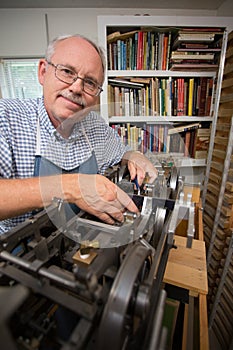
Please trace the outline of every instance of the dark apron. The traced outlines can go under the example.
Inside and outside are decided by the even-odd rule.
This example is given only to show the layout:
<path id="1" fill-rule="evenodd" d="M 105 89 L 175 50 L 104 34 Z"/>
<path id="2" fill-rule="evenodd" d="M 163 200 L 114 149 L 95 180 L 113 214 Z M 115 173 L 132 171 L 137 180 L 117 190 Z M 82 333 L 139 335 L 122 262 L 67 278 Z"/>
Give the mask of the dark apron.
<path id="1" fill-rule="evenodd" d="M 97 161 L 95 155 L 94 150 L 91 150 L 91 156 L 85 161 L 77 167 L 70 170 L 66 170 L 58 166 L 49 160 L 44 157 L 40 155 L 40 126 L 38 120 L 37 129 L 37 146 L 34 165 L 34 176 L 45 176 L 65 174 L 74 174 L 78 173 L 87 174 L 97 174 L 98 168 Z M 76 205 L 71 203 L 72 204 L 65 204 L 66 219 L 68 220 L 80 211 L 80 210 Z M 85 134 L 88 144 L 92 148 L 87 138 L 87 135 Z"/>

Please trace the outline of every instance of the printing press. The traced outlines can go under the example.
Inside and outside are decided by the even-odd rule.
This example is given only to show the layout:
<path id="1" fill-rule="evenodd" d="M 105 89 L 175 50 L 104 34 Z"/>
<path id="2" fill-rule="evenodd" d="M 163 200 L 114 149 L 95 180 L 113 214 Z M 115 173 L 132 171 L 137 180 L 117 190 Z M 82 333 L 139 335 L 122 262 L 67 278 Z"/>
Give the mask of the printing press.
<path id="1" fill-rule="evenodd" d="M 9 349 L 60 349 L 64 350 L 85 349 L 105 350 L 138 349 L 142 350 L 165 349 L 167 337 L 166 329 L 162 326 L 163 315 L 166 296 L 163 280 L 170 249 L 174 249 L 173 238 L 180 221 L 185 219 L 187 223 L 187 247 L 191 247 L 194 234 L 194 205 L 189 198 L 184 201 L 183 188 L 183 181 L 175 167 L 170 167 L 168 172 L 158 168 L 158 176 L 153 184 L 144 183 L 139 192 L 129 179 L 125 170 L 119 167 L 114 167 L 105 172 L 107 176 L 130 195 L 140 210 L 140 216 L 129 212 L 124 213 L 124 224 L 108 225 L 81 211 L 67 222 L 65 214 L 65 204 L 56 198 L 51 206 L 39 212 L 6 234 L 0 236 L 0 304 L 1 308 L 0 319 L 0 341 Z"/>

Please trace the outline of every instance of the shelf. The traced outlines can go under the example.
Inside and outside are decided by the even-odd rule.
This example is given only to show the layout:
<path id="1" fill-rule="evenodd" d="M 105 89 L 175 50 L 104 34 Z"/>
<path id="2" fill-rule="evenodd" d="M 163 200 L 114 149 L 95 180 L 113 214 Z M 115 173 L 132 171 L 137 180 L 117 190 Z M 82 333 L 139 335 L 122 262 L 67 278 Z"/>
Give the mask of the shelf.
<path id="1" fill-rule="evenodd" d="M 128 116 L 129 117 L 121 116 L 111 116 L 113 117 L 109 117 L 109 123 L 113 124 L 116 123 L 136 123 L 157 124 L 164 124 L 182 122 L 188 123 L 191 122 L 212 122 L 213 117 L 202 117 L 180 116 L 182 117 L 175 116 L 171 117 L 167 116 Z"/>
<path id="2" fill-rule="evenodd" d="M 182 71 L 158 70 L 108 70 L 107 72 L 107 76 L 110 77 L 133 77 L 131 76 L 138 77 L 188 77 L 215 77 L 217 72 L 213 71 Z"/>

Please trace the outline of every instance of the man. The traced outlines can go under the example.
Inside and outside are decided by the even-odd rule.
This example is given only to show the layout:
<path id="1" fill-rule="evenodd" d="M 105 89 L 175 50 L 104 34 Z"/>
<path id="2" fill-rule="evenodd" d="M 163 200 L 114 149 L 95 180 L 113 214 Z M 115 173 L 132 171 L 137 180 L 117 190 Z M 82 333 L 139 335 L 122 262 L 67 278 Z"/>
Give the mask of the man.
<path id="1" fill-rule="evenodd" d="M 133 212 L 139 211 L 129 196 L 120 189 L 113 183 L 103 176 L 104 172 L 109 166 L 122 162 L 128 165 L 131 179 L 137 178 L 140 186 L 147 171 L 152 181 L 156 178 L 157 173 L 154 167 L 145 156 L 138 152 L 133 152 L 121 144 L 120 139 L 114 132 L 94 110 L 94 106 L 98 104 L 98 97 L 102 90 L 105 72 L 104 56 L 100 48 L 88 39 L 78 35 L 57 38 L 48 47 L 45 59 L 40 59 L 38 73 L 39 82 L 43 87 L 43 98 L 24 100 L 0 99 L 0 191 L 1 195 L 0 210 L 0 233 L 7 231 L 30 216 L 33 210 L 43 208 L 51 204 L 54 197 L 64 200 L 110 224 L 116 221 L 123 221 L 123 213 L 126 209 Z"/>

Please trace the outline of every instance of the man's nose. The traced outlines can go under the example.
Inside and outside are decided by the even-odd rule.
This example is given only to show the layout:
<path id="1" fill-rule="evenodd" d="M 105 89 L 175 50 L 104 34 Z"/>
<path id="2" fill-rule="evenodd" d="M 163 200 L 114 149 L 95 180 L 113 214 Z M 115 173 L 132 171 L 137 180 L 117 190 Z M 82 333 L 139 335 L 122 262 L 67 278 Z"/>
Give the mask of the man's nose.
<path id="1" fill-rule="evenodd" d="M 80 78 L 78 77 L 72 84 L 70 87 L 73 91 L 79 91 L 77 92 L 83 91 L 83 82 L 82 78 Z"/>

